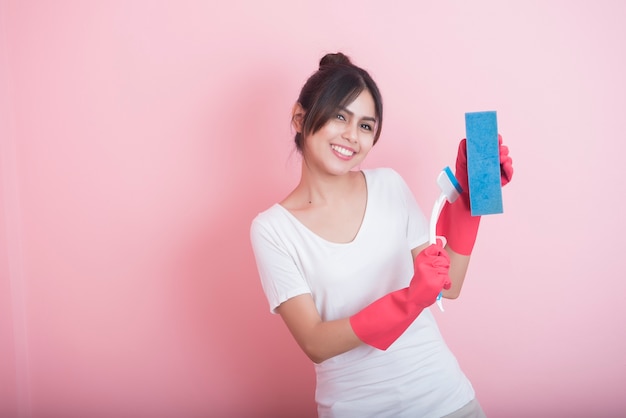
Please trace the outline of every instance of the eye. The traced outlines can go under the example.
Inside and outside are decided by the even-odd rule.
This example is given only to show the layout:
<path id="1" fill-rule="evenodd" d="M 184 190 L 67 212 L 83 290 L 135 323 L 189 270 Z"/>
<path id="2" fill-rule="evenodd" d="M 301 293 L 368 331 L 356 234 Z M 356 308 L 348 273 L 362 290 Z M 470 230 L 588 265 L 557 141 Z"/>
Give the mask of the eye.
<path id="1" fill-rule="evenodd" d="M 361 123 L 361 128 L 368 131 L 372 131 L 372 129 L 373 129 L 371 125 L 363 123 L 362 125 Z"/>
<path id="2" fill-rule="evenodd" d="M 337 119 L 342 121 L 346 121 L 346 119 L 344 115 L 342 114 L 337 114 L 336 117 Z"/>

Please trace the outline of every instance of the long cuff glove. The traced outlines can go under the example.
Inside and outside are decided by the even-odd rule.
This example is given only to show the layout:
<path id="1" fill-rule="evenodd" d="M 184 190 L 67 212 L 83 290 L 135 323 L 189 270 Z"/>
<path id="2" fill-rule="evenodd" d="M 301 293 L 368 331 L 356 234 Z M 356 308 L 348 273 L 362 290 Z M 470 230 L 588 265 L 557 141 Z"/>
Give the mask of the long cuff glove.
<path id="1" fill-rule="evenodd" d="M 463 192 L 454 204 L 446 202 L 441 212 L 437 225 L 437 235 L 445 236 L 449 246 L 454 252 L 464 255 L 470 255 L 473 249 L 475 242 L 481 217 L 471 215 L 468 184 L 466 140 L 464 139 L 460 142 L 457 156 L 455 176 L 463 189 Z M 498 134 L 501 172 L 501 183 L 503 187 L 511 180 L 513 173 L 512 160 L 510 156 L 508 147 L 502 144 L 502 137 Z"/>
<path id="2" fill-rule="evenodd" d="M 355 333 L 362 342 L 381 350 L 386 350 L 392 343 L 398 339 L 425 308 L 433 304 L 442 289 L 449 289 L 451 285 L 448 273 L 450 264 L 450 260 L 440 241 L 438 243 L 431 245 L 418 254 L 414 261 L 414 275 L 408 287 L 390 293 L 375 301 L 350 318 L 350 323 Z"/>

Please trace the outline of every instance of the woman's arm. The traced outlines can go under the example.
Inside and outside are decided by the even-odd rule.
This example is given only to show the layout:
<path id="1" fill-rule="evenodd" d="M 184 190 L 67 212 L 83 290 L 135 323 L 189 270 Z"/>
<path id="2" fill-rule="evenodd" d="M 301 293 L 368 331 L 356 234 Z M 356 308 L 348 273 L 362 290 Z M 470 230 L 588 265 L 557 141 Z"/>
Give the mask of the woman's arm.
<path id="1" fill-rule="evenodd" d="M 446 246 L 446 250 L 450 258 L 450 268 L 449 272 L 452 285 L 451 285 L 450 289 L 443 291 L 443 298 L 454 299 L 459 298 L 469 264 L 470 256 L 459 254 L 455 252 L 448 246 Z"/>
<path id="2" fill-rule="evenodd" d="M 364 343 L 384 351 L 397 340 L 424 309 L 433 304 L 442 288 L 449 289 L 450 285 L 449 274 L 450 260 L 446 251 L 438 244 L 422 246 L 413 263 L 414 273 L 409 286 L 386 294 L 365 307 L 351 317 L 332 321 L 323 321 L 310 294 L 299 295 L 284 302 L 276 309 L 301 348 L 313 362 L 318 363 L 355 348 Z"/>
<path id="3" fill-rule="evenodd" d="M 319 314 L 312 297 L 310 294 L 303 294 L 289 299 L 281 304 L 276 310 L 280 315 L 298 344 L 308 357 L 316 364 L 355 348 L 363 343 L 355 334 L 348 318 L 324 322 Z"/>
<path id="4" fill-rule="evenodd" d="M 467 167 L 466 139 L 462 139 L 459 145 L 456 163 L 456 177 L 464 191 L 454 204 L 446 203 L 443 208 L 437 224 L 437 235 L 444 235 L 447 239 L 447 244 L 445 248 L 450 258 L 450 277 L 452 285 L 450 289 L 443 292 L 443 298 L 456 299 L 460 294 L 463 284 L 478 231 L 481 216 L 472 216 L 469 203 L 469 193 Z M 513 172 L 512 160 L 510 156 L 508 147 L 502 144 L 502 137 L 498 135 L 501 176 L 501 185 L 505 186 L 512 178 Z M 451 244 L 456 250 L 451 249 Z"/>

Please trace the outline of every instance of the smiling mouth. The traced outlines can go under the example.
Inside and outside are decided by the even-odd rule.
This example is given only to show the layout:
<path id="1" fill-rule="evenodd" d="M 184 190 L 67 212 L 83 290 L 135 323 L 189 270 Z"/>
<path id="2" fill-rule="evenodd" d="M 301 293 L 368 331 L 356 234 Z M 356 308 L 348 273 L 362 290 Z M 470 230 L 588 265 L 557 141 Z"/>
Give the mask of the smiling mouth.
<path id="1" fill-rule="evenodd" d="M 340 146 L 335 145 L 331 145 L 331 148 L 338 153 L 344 156 L 349 157 L 353 156 L 356 152 Z"/>

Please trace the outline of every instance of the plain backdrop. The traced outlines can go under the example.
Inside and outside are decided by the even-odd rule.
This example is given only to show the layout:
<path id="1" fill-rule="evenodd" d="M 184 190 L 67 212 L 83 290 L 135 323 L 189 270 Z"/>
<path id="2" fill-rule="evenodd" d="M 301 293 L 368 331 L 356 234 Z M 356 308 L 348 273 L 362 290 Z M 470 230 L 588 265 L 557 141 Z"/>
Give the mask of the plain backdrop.
<path id="1" fill-rule="evenodd" d="M 377 80 L 385 101 L 383 136 L 362 167 L 391 166 L 403 175 L 427 214 L 437 195 L 435 177 L 445 165 L 453 165 L 459 140 L 465 136 L 464 112 L 497 110 L 499 129 L 514 158 L 515 176 L 504 192 L 504 214 L 484 217 L 462 298 L 446 303 L 446 313 L 436 312 L 442 332 L 473 384 L 487 414 L 492 417 L 617 417 L 626 415 L 626 278 L 622 264 L 626 231 L 623 164 L 626 103 L 626 2 L 618 0 L 438 1 L 159 1 L 155 0 L 67 1 L 0 0 L 0 417 L 315 417 L 313 368 L 277 316 L 271 315 L 260 285 L 248 236 L 252 217 L 286 195 L 299 179 L 300 159 L 293 147 L 289 113 L 301 87 L 326 52 L 343 51 Z"/>

